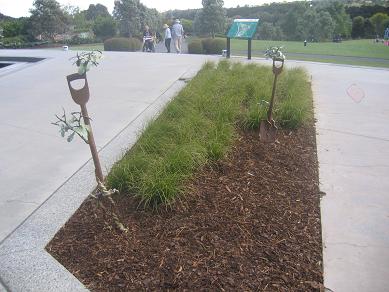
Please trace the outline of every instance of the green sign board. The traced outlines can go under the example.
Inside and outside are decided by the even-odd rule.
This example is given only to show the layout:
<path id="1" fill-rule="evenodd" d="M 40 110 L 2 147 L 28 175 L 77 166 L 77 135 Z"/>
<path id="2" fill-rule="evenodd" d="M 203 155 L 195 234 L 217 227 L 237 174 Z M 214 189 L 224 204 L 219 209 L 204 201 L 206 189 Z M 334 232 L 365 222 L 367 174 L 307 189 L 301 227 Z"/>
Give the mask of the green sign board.
<path id="1" fill-rule="evenodd" d="M 228 38 L 252 39 L 254 36 L 257 30 L 258 22 L 259 24 L 259 19 L 235 19 L 227 35 Z"/>

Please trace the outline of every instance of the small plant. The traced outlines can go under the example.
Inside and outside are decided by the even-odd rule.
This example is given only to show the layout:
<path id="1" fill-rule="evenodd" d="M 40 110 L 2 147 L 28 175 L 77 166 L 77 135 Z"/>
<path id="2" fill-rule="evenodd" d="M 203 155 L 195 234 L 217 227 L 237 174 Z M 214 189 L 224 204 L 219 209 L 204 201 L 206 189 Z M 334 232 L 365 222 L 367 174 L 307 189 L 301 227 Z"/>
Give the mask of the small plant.
<path id="1" fill-rule="evenodd" d="M 264 55 L 265 55 L 266 58 L 270 58 L 274 60 L 285 60 L 286 58 L 282 51 L 283 49 L 283 47 L 278 47 L 274 46 L 276 47 L 271 47 L 266 50 Z"/>
<path id="2" fill-rule="evenodd" d="M 78 52 L 75 57 L 71 58 L 77 60 L 73 63 L 78 67 L 78 74 L 82 75 L 89 71 L 92 66 L 98 67 L 99 63 L 103 56 L 101 51 L 92 51 L 90 52 L 83 52 L 79 54 Z"/>
<path id="3" fill-rule="evenodd" d="M 54 125 L 59 127 L 60 129 L 61 136 L 64 137 L 68 134 L 67 138 L 67 142 L 72 142 L 76 134 L 87 144 L 89 144 L 88 139 L 88 133 L 90 130 L 90 126 L 86 125 L 83 120 L 84 118 L 80 112 L 72 112 L 70 117 L 67 116 L 64 108 L 63 111 L 63 115 L 60 117 L 56 114 L 57 121 L 52 123 Z"/>

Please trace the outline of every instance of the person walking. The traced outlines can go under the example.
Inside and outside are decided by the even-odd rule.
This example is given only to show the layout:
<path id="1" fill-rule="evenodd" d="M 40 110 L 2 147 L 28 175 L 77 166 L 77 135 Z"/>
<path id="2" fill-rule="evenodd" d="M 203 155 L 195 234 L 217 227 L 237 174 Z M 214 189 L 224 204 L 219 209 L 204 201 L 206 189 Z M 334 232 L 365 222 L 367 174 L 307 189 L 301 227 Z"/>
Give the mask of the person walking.
<path id="1" fill-rule="evenodd" d="M 164 36 L 165 41 L 165 45 L 168 53 L 172 52 L 171 51 L 171 40 L 172 36 L 171 31 L 168 25 L 166 24 L 165 23 L 163 27 L 165 30 L 165 38 Z"/>
<path id="2" fill-rule="evenodd" d="M 184 35 L 184 30 L 182 25 L 181 24 L 179 19 L 175 20 L 175 23 L 172 28 L 172 33 L 174 41 L 175 48 L 177 53 L 181 53 L 182 45 L 182 39 Z"/>

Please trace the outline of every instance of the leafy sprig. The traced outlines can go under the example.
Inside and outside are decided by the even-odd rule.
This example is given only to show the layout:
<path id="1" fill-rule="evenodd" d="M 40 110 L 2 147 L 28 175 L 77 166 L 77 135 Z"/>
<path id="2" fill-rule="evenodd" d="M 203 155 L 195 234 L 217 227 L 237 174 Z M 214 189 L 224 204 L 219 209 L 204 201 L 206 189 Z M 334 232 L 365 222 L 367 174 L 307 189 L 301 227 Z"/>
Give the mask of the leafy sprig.
<path id="1" fill-rule="evenodd" d="M 78 72 L 81 76 L 90 70 L 92 66 L 96 67 L 98 66 L 100 61 L 103 57 L 103 55 L 101 51 L 97 50 L 95 51 L 78 53 L 75 57 L 71 58 L 71 60 L 75 59 L 75 61 L 76 62 L 72 63 L 78 67 Z"/>
<path id="2" fill-rule="evenodd" d="M 90 127 L 84 123 L 84 118 L 80 112 L 72 112 L 70 116 L 71 117 L 67 117 L 65 110 L 63 108 L 63 113 L 61 117 L 56 114 L 57 121 L 52 123 L 54 125 L 59 127 L 61 136 L 64 137 L 67 135 L 67 141 L 72 142 L 76 134 L 87 144 L 89 144 L 88 138 L 88 134 L 90 130 Z"/>
<path id="3" fill-rule="evenodd" d="M 265 55 L 266 58 L 270 58 L 274 60 L 285 60 L 286 58 L 283 52 L 282 53 L 283 47 L 281 46 L 282 47 L 273 46 L 275 47 L 271 47 L 266 50 L 264 55 Z"/>

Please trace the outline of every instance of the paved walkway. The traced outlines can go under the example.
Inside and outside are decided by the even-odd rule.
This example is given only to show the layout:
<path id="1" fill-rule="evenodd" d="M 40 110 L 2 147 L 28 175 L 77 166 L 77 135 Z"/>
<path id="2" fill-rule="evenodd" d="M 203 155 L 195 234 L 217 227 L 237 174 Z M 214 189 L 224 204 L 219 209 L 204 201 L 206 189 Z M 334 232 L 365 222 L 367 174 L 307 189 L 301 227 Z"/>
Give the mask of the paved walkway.
<path id="1" fill-rule="evenodd" d="M 9 69 L 0 71 L 0 86 L 1 90 L 0 107 L 0 182 L 0 243 L 90 158 L 88 147 L 80 140 L 69 143 L 59 135 L 58 130 L 49 123 L 55 120 L 54 115 L 61 113 L 63 106 L 68 112 L 78 109 L 71 99 L 64 76 L 75 72 L 75 68 L 69 60 L 75 53 L 51 50 L 0 50 L 0 56 L 12 56 L 45 57 L 44 61 L 19 68 L 15 71 Z M 88 74 L 91 90 L 91 99 L 88 105 L 93 121 L 97 146 L 101 149 L 129 123 L 141 114 L 149 106 L 182 75 L 189 70 L 196 70 L 210 57 L 202 56 L 135 53 L 104 53 L 105 57 L 98 69 L 94 69 Z"/>
<path id="2" fill-rule="evenodd" d="M 326 193 L 321 204 L 324 252 L 324 274 L 326 287 L 336 292 L 368 291 L 381 292 L 388 291 L 389 283 L 389 70 L 366 69 L 348 67 L 319 65 L 315 66 L 307 65 L 312 75 L 317 121 L 317 136 L 321 189 Z"/>

